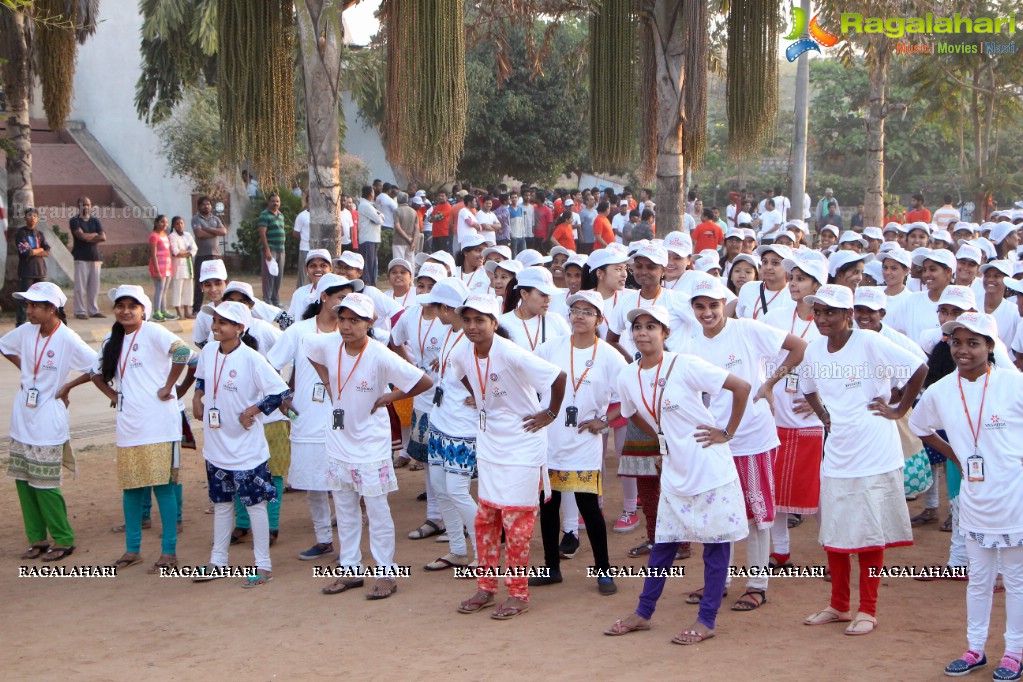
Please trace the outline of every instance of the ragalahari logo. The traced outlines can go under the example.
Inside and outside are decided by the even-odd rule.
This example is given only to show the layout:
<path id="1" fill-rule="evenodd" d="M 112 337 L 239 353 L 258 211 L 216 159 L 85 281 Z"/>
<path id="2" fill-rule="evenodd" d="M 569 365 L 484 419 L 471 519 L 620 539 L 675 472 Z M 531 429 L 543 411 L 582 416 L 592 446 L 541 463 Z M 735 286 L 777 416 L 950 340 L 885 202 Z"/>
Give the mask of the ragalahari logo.
<path id="1" fill-rule="evenodd" d="M 819 23 L 819 13 L 815 15 L 809 23 L 809 37 L 801 37 L 807 30 L 807 12 L 800 7 L 793 7 L 791 11 L 792 19 L 792 25 L 789 34 L 785 36 L 784 40 L 795 41 L 787 47 L 785 53 L 788 61 L 793 62 L 803 54 L 810 51 L 821 52 L 821 47 L 831 47 L 839 43 L 840 37 L 822 28 Z"/>

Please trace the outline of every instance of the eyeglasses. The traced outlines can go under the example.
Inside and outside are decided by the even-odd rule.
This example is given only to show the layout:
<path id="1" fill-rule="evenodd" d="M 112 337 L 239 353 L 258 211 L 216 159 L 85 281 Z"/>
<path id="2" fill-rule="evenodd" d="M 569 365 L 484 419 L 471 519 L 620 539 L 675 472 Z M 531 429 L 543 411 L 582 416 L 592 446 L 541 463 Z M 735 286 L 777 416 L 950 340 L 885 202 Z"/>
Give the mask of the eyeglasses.
<path id="1" fill-rule="evenodd" d="M 571 308 L 569 312 L 573 315 L 581 315 L 585 317 L 596 317 L 600 316 L 600 313 L 590 311 L 582 309 L 576 308 Z"/>

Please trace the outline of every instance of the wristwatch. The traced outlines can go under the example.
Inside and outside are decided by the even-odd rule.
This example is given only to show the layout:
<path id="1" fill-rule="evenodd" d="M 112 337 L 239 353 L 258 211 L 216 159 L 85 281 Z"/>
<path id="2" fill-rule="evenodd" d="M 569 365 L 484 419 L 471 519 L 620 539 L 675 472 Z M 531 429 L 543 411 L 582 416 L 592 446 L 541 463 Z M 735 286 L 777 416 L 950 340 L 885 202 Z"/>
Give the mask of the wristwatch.
<path id="1" fill-rule="evenodd" d="M 597 419 L 604 424 L 604 425 L 600 432 L 602 434 L 608 434 L 610 430 L 609 424 L 608 423 L 608 419 L 606 415 L 602 415 Z"/>
<path id="2" fill-rule="evenodd" d="M 555 420 L 557 415 L 551 410 L 546 408 L 545 413 L 553 420 Z"/>
<path id="3" fill-rule="evenodd" d="M 727 429 L 728 428 L 723 428 L 722 431 L 725 436 L 727 440 L 731 440 L 732 436 Z"/>

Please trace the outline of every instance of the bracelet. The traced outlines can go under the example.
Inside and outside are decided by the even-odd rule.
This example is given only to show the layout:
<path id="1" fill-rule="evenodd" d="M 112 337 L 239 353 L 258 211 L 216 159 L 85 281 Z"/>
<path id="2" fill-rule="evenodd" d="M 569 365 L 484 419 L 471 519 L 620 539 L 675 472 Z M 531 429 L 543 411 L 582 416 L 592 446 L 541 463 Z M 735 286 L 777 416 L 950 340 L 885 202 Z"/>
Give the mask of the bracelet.
<path id="1" fill-rule="evenodd" d="M 545 409 L 545 414 L 549 416 L 552 420 L 552 421 L 555 420 L 557 415 L 552 411 L 549 409 Z"/>

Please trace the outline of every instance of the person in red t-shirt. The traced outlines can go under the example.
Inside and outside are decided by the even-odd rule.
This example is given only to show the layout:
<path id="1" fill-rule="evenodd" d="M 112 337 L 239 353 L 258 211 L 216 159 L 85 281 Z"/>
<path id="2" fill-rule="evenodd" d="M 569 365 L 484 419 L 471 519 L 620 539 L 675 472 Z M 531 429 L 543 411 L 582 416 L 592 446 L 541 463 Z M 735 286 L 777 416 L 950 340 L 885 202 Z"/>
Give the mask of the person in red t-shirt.
<path id="1" fill-rule="evenodd" d="M 724 234 L 722 228 L 714 220 L 712 209 L 704 209 L 702 213 L 703 221 L 696 228 L 693 233 L 693 250 L 695 254 L 705 249 L 717 250 L 724 242 Z"/>
<path id="2" fill-rule="evenodd" d="M 576 248 L 572 223 L 571 211 L 566 211 L 558 217 L 551 239 L 560 246 L 575 252 Z"/>
<path id="3" fill-rule="evenodd" d="M 906 213 L 906 223 L 921 222 L 930 223 L 932 215 L 930 211 L 924 207 L 924 198 L 922 194 L 919 193 L 912 195 L 911 202 L 912 209 Z"/>
<path id="4" fill-rule="evenodd" d="M 451 217 L 455 214 L 452 207 L 449 203 L 447 193 L 441 190 L 436 196 L 434 204 L 428 218 L 432 223 L 432 245 L 435 250 L 445 250 L 450 252 L 450 243 L 449 236 L 451 232 Z"/>
<path id="5" fill-rule="evenodd" d="M 610 244 L 615 242 L 615 236 L 610 222 L 608 217 L 610 206 L 608 201 L 600 201 L 597 206 L 598 215 L 594 222 L 594 242 L 593 249 L 594 251 L 605 247 Z"/>
<path id="6" fill-rule="evenodd" d="M 533 201 L 535 214 L 533 232 L 533 236 L 530 241 L 529 247 L 542 253 L 546 253 L 545 243 L 547 239 L 554 221 L 554 215 L 551 209 L 545 205 L 543 195 L 539 190 L 534 194 Z"/>

